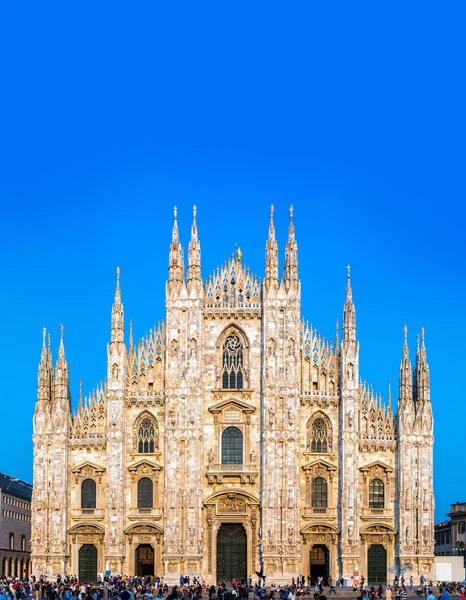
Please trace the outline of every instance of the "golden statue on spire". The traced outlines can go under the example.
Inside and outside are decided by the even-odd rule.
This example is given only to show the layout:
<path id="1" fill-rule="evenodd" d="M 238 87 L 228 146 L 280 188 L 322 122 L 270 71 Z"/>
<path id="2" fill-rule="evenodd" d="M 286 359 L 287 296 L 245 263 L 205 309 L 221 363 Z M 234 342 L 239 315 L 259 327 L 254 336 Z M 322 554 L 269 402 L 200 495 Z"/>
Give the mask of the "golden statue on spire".
<path id="1" fill-rule="evenodd" d="M 238 262 L 241 262 L 242 260 L 242 256 L 243 254 L 240 247 L 238 247 L 236 251 L 236 257 Z"/>

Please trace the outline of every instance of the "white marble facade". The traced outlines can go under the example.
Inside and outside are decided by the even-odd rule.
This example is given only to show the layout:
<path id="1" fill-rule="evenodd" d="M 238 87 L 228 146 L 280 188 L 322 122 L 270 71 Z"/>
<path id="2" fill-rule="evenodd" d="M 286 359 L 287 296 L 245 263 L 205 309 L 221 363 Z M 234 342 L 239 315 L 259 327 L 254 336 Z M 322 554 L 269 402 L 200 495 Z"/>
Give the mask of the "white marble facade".
<path id="1" fill-rule="evenodd" d="M 373 555 L 377 554 L 386 581 L 398 574 L 432 577 L 434 565 L 432 462 L 433 426 L 424 336 L 418 343 L 414 373 L 409 360 L 406 329 L 401 361 L 399 395 L 396 416 L 392 413 L 390 395 L 385 403 L 360 377 L 359 350 L 349 268 L 342 326 L 333 342 L 325 340 L 303 318 L 300 307 L 301 288 L 292 210 L 281 278 L 272 208 L 266 250 L 265 278 L 256 277 L 245 265 L 240 250 L 204 281 L 201 277 L 200 246 L 194 212 L 186 276 L 176 217 L 170 246 L 165 320 L 138 342 L 124 342 L 124 319 L 118 272 L 112 315 L 107 378 L 72 414 L 62 329 L 58 358 L 54 368 L 45 330 L 39 373 L 38 396 L 34 418 L 33 573 L 80 574 L 85 548 L 95 557 L 96 572 L 122 574 L 155 572 L 171 582 L 182 574 L 200 575 L 210 584 L 226 575 L 221 536 L 235 534 L 237 524 L 244 539 L 242 575 L 252 575 L 263 566 L 269 582 L 284 582 L 299 574 L 313 575 L 323 569 L 330 578 L 374 577 Z"/>

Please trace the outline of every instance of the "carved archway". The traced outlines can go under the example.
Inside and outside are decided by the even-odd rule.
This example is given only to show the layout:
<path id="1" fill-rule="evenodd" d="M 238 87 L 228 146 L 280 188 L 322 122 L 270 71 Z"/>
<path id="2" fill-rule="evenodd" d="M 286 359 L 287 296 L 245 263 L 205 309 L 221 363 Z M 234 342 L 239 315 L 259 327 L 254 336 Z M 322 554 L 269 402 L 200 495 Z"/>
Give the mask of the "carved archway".
<path id="1" fill-rule="evenodd" d="M 233 488 L 212 494 L 204 501 L 207 538 L 208 570 L 215 582 L 217 575 L 216 569 L 217 545 L 217 534 L 222 524 L 233 523 L 241 524 L 246 531 L 247 543 L 247 572 L 250 573 L 254 571 L 253 557 L 255 557 L 257 552 L 259 513 L 260 500 L 252 494 L 240 489 Z"/>

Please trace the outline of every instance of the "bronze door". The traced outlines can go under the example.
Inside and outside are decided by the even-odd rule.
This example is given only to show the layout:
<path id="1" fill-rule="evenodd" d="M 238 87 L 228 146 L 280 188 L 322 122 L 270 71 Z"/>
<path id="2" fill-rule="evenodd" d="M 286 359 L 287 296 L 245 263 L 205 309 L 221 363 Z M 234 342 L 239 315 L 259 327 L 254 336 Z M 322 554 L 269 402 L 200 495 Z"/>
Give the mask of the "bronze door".
<path id="1" fill-rule="evenodd" d="M 84 544 L 79 551 L 79 583 L 84 584 L 95 583 L 97 580 L 97 548 L 92 544 Z"/>
<path id="2" fill-rule="evenodd" d="M 386 584 L 386 572 L 387 566 L 386 551 L 383 545 L 375 544 L 376 545 L 371 545 L 368 551 L 368 584 Z"/>
<path id="3" fill-rule="evenodd" d="M 222 524 L 217 535 L 217 584 L 224 582 L 229 585 L 234 577 L 239 583 L 247 578 L 247 538 L 246 533 L 242 524 L 232 523 Z"/>
<path id="4" fill-rule="evenodd" d="M 135 571 L 138 576 L 151 576 L 155 575 L 154 562 L 154 550 L 150 544 L 140 544 L 136 550 L 136 567 Z"/>

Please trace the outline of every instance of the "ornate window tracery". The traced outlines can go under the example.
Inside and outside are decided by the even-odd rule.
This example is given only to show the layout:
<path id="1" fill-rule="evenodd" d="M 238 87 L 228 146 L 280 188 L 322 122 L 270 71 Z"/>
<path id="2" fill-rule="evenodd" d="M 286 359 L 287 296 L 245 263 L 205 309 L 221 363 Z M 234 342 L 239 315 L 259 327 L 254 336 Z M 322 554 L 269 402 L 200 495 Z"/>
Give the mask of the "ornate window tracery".
<path id="1" fill-rule="evenodd" d="M 329 429 L 327 423 L 322 417 L 318 417 L 312 422 L 309 437 L 310 453 L 328 453 L 331 449 L 331 439 L 329 435 Z"/>
<path id="2" fill-rule="evenodd" d="M 243 373 L 244 369 L 243 358 L 243 346 L 238 335 L 234 334 L 230 334 L 226 339 L 223 345 L 222 358 L 222 388 L 227 389 L 243 389 Z"/>
<path id="3" fill-rule="evenodd" d="M 156 434 L 154 422 L 150 417 L 144 417 L 140 423 L 138 429 L 138 453 L 154 453 L 156 445 Z"/>
<path id="4" fill-rule="evenodd" d="M 311 504 L 312 508 L 327 508 L 328 498 L 327 481 L 321 477 L 317 477 L 312 480 L 311 489 Z"/>
<path id="5" fill-rule="evenodd" d="M 81 509 L 96 509 L 96 482 L 92 479 L 85 479 L 81 485 Z"/>
<path id="6" fill-rule="evenodd" d="M 369 508 L 378 509 L 384 509 L 384 483 L 379 479 L 373 479 L 369 485 Z"/>
<path id="7" fill-rule="evenodd" d="M 243 432 L 237 427 L 232 426 L 225 429 L 222 434 L 222 464 L 243 464 Z"/>

